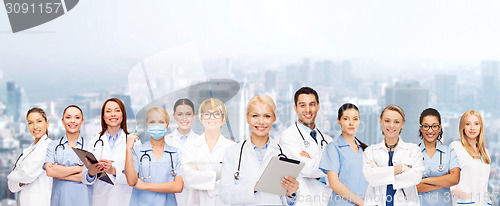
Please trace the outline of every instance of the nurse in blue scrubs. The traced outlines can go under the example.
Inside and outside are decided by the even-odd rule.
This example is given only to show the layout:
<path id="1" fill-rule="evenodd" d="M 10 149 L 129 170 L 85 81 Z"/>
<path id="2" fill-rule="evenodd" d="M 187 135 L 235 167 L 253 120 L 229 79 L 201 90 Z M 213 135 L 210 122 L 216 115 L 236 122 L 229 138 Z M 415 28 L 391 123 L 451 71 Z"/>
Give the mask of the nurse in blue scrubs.
<path id="1" fill-rule="evenodd" d="M 423 156 L 425 169 L 422 178 L 421 183 L 416 186 L 421 200 L 421 205 L 432 206 L 438 206 L 453 205 L 452 196 L 450 192 L 450 187 L 457 184 L 460 179 L 460 170 L 457 156 L 454 150 L 447 146 L 442 145 L 441 141 L 443 133 L 441 123 L 441 117 L 438 111 L 432 108 L 428 108 L 421 113 L 420 120 L 420 126 L 419 135 L 422 141 L 419 145 Z"/>
<path id="2" fill-rule="evenodd" d="M 88 145 L 85 144 L 85 140 L 80 135 L 80 128 L 84 122 L 82 109 L 75 105 L 70 105 L 63 112 L 62 124 L 64 125 L 66 132 L 64 136 L 51 142 L 48 146 L 46 156 L 44 167 L 48 176 L 54 178 L 53 183 L 51 201 L 51 206 L 86 206 L 91 205 L 93 186 L 83 184 L 81 181 L 82 168 L 83 164 L 75 153 L 71 148 L 74 147 L 83 149 L 87 149 Z"/>
<path id="3" fill-rule="evenodd" d="M 151 138 L 150 141 L 140 145 L 134 145 L 134 141 L 139 141 L 138 135 L 129 135 L 127 139 L 125 173 L 128 184 L 134 187 L 130 202 L 130 206 L 154 206 L 177 205 L 174 193 L 181 193 L 184 185 L 180 172 L 180 150 L 166 144 L 164 138 L 166 134 L 169 122 L 169 117 L 167 112 L 162 107 L 156 107 L 149 110 L 146 115 L 147 127 L 147 132 Z"/>
<path id="4" fill-rule="evenodd" d="M 368 146 L 356 138 L 355 134 L 358 128 L 360 121 L 359 110 L 354 104 L 346 103 L 339 108 L 338 113 L 338 124 L 341 126 L 342 132 L 340 136 L 332 142 L 328 144 L 325 150 L 320 163 L 319 168 L 327 174 L 328 180 L 333 191 L 329 201 L 329 205 L 363 205 L 363 200 L 368 184 L 362 172 L 363 164 L 363 150 Z"/>

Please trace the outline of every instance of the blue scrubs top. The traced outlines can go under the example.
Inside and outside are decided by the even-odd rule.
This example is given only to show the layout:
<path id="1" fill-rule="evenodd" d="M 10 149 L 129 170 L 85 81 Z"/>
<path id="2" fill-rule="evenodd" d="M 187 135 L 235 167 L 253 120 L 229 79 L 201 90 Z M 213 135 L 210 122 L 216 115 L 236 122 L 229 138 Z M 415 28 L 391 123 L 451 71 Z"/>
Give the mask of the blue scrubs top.
<path id="1" fill-rule="evenodd" d="M 426 148 L 423 142 L 419 144 L 423 156 L 425 169 L 422 178 L 442 176 L 443 175 L 449 174 L 449 171 L 454 168 L 459 168 L 459 164 L 457 156 L 453 148 L 436 143 L 436 152 L 431 159 L 426 152 Z M 422 205 L 436 206 L 453 205 L 453 203 L 450 188 L 444 188 L 428 192 L 419 193 L 421 204 Z M 440 157 L 442 162 L 443 170 L 439 172 L 438 168 L 440 164 Z"/>
<path id="2" fill-rule="evenodd" d="M 358 141 L 359 152 L 357 153 L 351 149 L 349 145 L 341 135 L 326 146 L 319 167 L 319 169 L 326 173 L 326 171 L 332 171 L 338 173 L 339 179 L 352 193 L 363 199 L 367 189 L 368 184 L 362 172 L 363 164 L 363 151 Z M 329 201 L 329 205 L 356 205 L 346 199 L 344 199 L 333 191 Z"/>
<path id="3" fill-rule="evenodd" d="M 87 206 L 92 205 L 92 198 L 93 186 L 84 184 L 81 182 L 77 182 L 65 180 L 61 180 L 53 179 L 51 202 L 51 206 L 65 206 L 69 205 L 74 206 Z M 78 166 L 80 161 L 78 157 L 68 144 L 67 136 L 63 136 L 61 142 L 60 138 L 53 141 L 48 145 L 45 162 L 48 163 L 56 163 L 65 166 Z M 76 148 L 82 148 L 83 143 L 83 149 L 88 150 L 82 137 L 78 137 Z M 60 141 L 64 147 L 59 145 Z M 57 152 L 55 151 L 57 146 Z"/>
<path id="4" fill-rule="evenodd" d="M 135 145 L 133 151 L 133 158 L 135 170 L 138 172 L 138 177 L 141 178 L 150 176 L 151 178 L 147 179 L 143 179 L 144 182 L 149 183 L 162 183 L 173 182 L 175 177 L 180 176 L 181 176 L 180 171 L 180 150 L 170 146 L 165 143 L 164 148 L 164 152 L 160 159 L 157 159 L 153 152 L 151 142 L 149 141 L 141 145 Z M 142 190 L 139 190 L 133 187 L 130 203 L 131 206 L 156 206 L 177 205 L 174 193 L 160 193 Z M 172 153 L 172 160 L 176 175 L 174 178 L 171 174 L 172 165 L 170 155 Z M 151 161 L 145 156 L 145 152 L 151 157 Z M 141 168 L 140 161 L 142 156 L 142 166 Z"/>

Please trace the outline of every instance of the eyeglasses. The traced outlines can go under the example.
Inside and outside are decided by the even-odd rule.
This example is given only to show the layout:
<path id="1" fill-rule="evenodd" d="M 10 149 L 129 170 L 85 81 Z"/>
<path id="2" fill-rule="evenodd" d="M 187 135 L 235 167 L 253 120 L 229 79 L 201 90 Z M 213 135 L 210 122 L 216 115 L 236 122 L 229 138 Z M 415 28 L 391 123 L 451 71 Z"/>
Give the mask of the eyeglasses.
<path id="1" fill-rule="evenodd" d="M 433 129 L 431 130 L 438 131 L 441 125 L 431 125 L 433 126 L 425 125 L 421 125 L 419 126 L 423 129 L 422 130 L 427 131 L 431 128 Z"/>
<path id="2" fill-rule="evenodd" d="M 213 119 L 218 119 L 222 118 L 222 112 L 218 111 L 212 112 L 207 112 L 209 111 L 205 112 L 202 114 L 202 118 L 206 120 L 210 119 L 212 115 L 215 118 Z"/>

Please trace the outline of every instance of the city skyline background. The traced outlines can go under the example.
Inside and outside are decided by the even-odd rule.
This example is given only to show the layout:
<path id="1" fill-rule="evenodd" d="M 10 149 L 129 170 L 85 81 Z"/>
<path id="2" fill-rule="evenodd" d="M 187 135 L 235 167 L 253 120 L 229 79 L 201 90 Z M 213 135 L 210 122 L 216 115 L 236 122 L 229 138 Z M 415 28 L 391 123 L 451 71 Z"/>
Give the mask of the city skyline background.
<path id="1" fill-rule="evenodd" d="M 229 119 L 222 132 L 228 138 L 239 141 L 250 133 L 244 118 L 244 112 L 248 99 L 258 94 L 269 94 L 278 106 L 278 121 L 270 132 L 274 138 L 297 118 L 293 109 L 293 93 L 302 86 L 311 86 L 319 92 L 321 108 L 317 120 L 319 129 L 335 138 L 341 130 L 336 121 L 338 107 L 345 102 L 352 102 L 360 108 L 361 122 L 357 135 L 360 139 L 369 144 L 380 142 L 382 137 L 378 123 L 381 109 L 389 104 L 396 104 L 402 107 L 407 115 L 402 137 L 405 141 L 418 142 L 418 116 L 424 108 L 433 107 L 439 110 L 443 120 L 445 145 L 458 138 L 458 121 L 464 111 L 475 108 L 483 115 L 489 152 L 492 157 L 492 172 L 490 176 L 490 191 L 499 192 L 500 150 L 500 103 L 500 62 L 500 2 L 492 1 L 471 2 L 465 1 L 367 1 L 362 3 L 346 1 L 236 1 L 225 0 L 209 1 L 151 1 L 113 0 L 107 1 L 83 0 L 70 12 L 52 21 L 29 30 L 13 34 L 6 14 L 0 7 L 0 138 L 0 164 L 0 195 L 3 205 L 10 205 L 14 196 L 6 190 L 6 177 L 22 149 L 34 141 L 26 129 L 24 116 L 29 107 L 38 106 L 46 109 L 51 124 L 50 133 L 53 140 L 65 133 L 59 120 L 63 108 L 70 104 L 76 104 L 82 107 L 86 121 L 81 133 L 90 138 L 100 130 L 99 113 L 104 100 L 116 96 L 126 102 L 130 129 L 136 126 L 135 117 L 140 117 L 140 111 L 155 101 L 171 114 L 173 101 L 185 95 L 198 98 L 195 103 L 211 95 L 227 100 Z M 204 130 L 196 118 L 192 127 L 198 134 Z M 209 89 L 196 87 L 211 80 Z M 172 122 L 170 132 L 177 126 Z"/>

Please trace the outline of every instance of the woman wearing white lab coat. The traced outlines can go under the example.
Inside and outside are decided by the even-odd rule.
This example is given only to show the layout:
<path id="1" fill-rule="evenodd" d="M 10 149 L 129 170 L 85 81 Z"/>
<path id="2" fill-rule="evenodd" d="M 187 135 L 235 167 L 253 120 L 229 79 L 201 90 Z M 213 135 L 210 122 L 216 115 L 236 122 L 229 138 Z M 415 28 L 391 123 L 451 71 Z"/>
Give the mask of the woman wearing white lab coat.
<path id="1" fill-rule="evenodd" d="M 45 156 L 48 145 L 52 140 L 48 138 L 48 132 L 49 122 L 47 119 L 46 113 L 41 109 L 36 107 L 29 110 L 26 117 L 30 133 L 34 136 L 35 140 L 28 148 L 24 149 L 20 156 L 18 158 L 11 173 L 7 177 L 9 190 L 14 193 L 18 192 L 17 199 L 17 205 L 20 206 L 39 205 L 43 206 L 45 205 L 49 206 L 50 204 L 52 182 L 52 178 L 48 177 L 42 167 L 45 161 Z"/>
<path id="2" fill-rule="evenodd" d="M 224 104 L 221 100 L 211 98 L 202 102 L 199 109 L 200 119 L 205 128 L 205 132 L 198 138 L 192 139 L 188 139 L 184 145 L 182 151 L 183 155 L 181 161 L 181 169 L 185 185 L 189 190 L 187 205 L 208 205 L 223 205 L 219 197 L 220 174 L 224 152 L 229 147 L 235 144 L 235 143 L 225 138 L 220 132 L 221 126 L 225 123 L 226 117 L 226 109 Z"/>
<path id="3" fill-rule="evenodd" d="M 457 155 L 461 170 L 459 184 L 450 188 L 453 195 L 453 205 L 492 205 L 487 189 L 491 163 L 485 144 L 484 123 L 480 114 L 474 110 L 469 110 L 464 113 L 461 118 L 459 127 L 460 141 L 455 141 L 450 144 L 450 148 L 454 149 Z"/>
<path id="4" fill-rule="evenodd" d="M 273 124 L 276 120 L 276 107 L 273 100 L 269 96 L 261 95 L 251 99 L 248 104 L 246 117 L 251 130 L 251 138 L 229 148 L 227 150 L 224 156 L 221 178 L 221 199 L 223 203 L 234 205 L 294 205 L 296 198 L 296 193 L 299 188 L 299 182 L 291 177 L 286 177 L 282 179 L 281 186 L 287 190 L 287 196 L 283 196 L 262 192 L 256 192 L 254 189 L 259 178 L 273 156 L 291 154 L 289 153 L 283 153 L 281 148 L 278 143 L 268 136 Z"/>
<path id="5" fill-rule="evenodd" d="M 173 116 L 177 123 L 177 129 L 165 137 L 165 140 L 168 145 L 181 149 L 188 140 L 200 138 L 200 136 L 191 130 L 191 124 L 195 117 L 195 111 L 193 102 L 186 98 L 176 100 L 174 107 L 174 111 Z M 188 201 L 189 189 L 184 184 L 183 192 L 175 194 L 178 206 L 188 205 Z"/>
<path id="6" fill-rule="evenodd" d="M 399 135 L 404 125 L 405 117 L 403 110 L 397 106 L 393 105 L 389 105 L 381 112 L 380 123 L 385 140 L 380 143 L 369 146 L 364 152 L 363 157 L 363 173 L 369 184 L 367 190 L 365 197 L 364 205 L 415 205 L 419 205 L 419 199 L 416 186 L 421 180 L 424 169 L 423 158 L 420 149 L 416 144 L 406 143 L 399 137 Z"/>
<path id="7" fill-rule="evenodd" d="M 125 107 L 122 101 L 116 98 L 110 98 L 104 102 L 101 111 L 101 125 L 102 129 L 100 133 L 89 141 L 89 149 L 100 162 L 91 166 L 90 172 L 84 167 L 82 175 L 82 182 L 89 185 L 94 185 L 94 191 L 92 201 L 93 205 L 129 205 L 132 189 L 128 184 L 124 173 L 123 173 L 125 161 L 126 141 L 128 133 L 127 126 L 127 117 Z M 93 177 L 100 172 L 96 167 L 101 165 L 105 166 L 102 170 L 106 172 L 115 185 L 112 185 Z M 136 145 L 141 143 L 137 140 Z"/>

